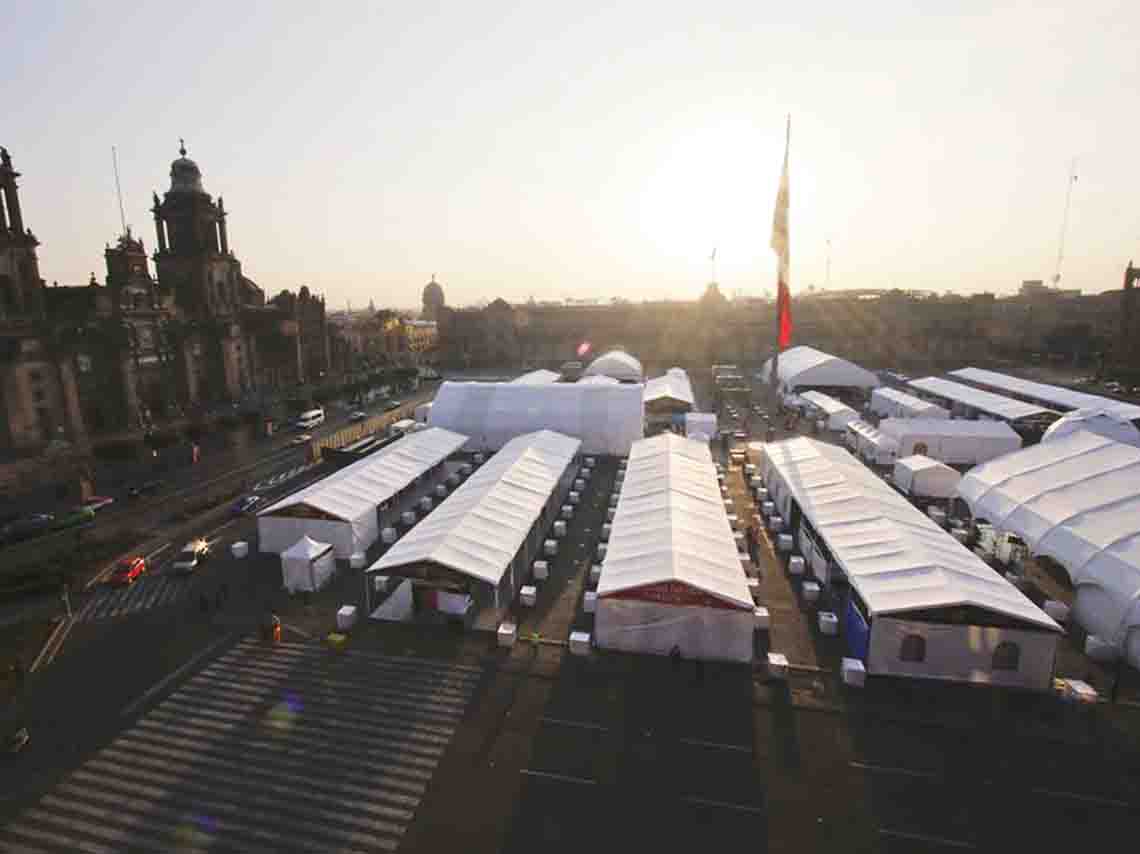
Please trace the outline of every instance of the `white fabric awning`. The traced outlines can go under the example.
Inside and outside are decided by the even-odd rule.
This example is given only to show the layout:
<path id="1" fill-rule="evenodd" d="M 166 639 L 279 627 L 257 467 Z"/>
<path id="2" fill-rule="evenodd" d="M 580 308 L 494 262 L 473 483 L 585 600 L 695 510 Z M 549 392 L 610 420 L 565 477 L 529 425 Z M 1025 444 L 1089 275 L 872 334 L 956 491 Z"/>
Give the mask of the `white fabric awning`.
<path id="1" fill-rule="evenodd" d="M 708 445 L 668 433 L 636 442 L 631 451 L 597 591 L 600 596 L 666 582 L 679 582 L 731 605 L 751 609 L 753 602 L 739 558 L 734 536 L 727 517 Z"/>
<path id="2" fill-rule="evenodd" d="M 1065 410 L 1088 409 L 1106 411 L 1126 420 L 1140 419 L 1140 406 L 1098 395 L 1089 394 L 1058 386 L 1035 382 L 992 371 L 968 367 L 950 372 L 952 376 L 1012 394 L 1016 394 L 1041 402 L 1045 405 Z"/>
<path id="3" fill-rule="evenodd" d="M 766 445 L 763 464 L 766 480 L 781 512 L 786 514 L 793 497 L 873 616 L 970 605 L 1058 632 L 1061 628 L 1017 589 L 843 449 L 802 437 Z"/>
<path id="4" fill-rule="evenodd" d="M 429 561 L 491 584 L 498 584 L 581 445 L 579 440 L 550 431 L 541 431 L 514 438 L 477 470 L 429 515 L 369 568 L 368 572 L 391 572 L 395 567 Z"/>
<path id="5" fill-rule="evenodd" d="M 779 380 L 782 387 L 789 391 L 801 387 L 848 387 L 868 389 L 879 386 L 879 380 L 873 373 L 849 361 L 806 346 L 797 346 L 780 353 L 778 361 Z M 767 382 L 771 371 L 771 359 L 764 364 L 761 373 L 762 378 Z"/>
<path id="6" fill-rule="evenodd" d="M 269 506 L 258 516 L 270 516 L 282 509 L 304 504 L 347 522 L 352 522 L 365 513 L 374 513 L 378 505 L 390 499 L 420 476 L 459 450 L 467 440 L 466 436 L 448 430 L 436 428 L 410 433 L 395 442 Z"/>
<path id="7" fill-rule="evenodd" d="M 1013 421 L 1024 418 L 1050 414 L 1052 411 L 1043 407 L 977 389 L 973 387 L 936 377 L 928 377 L 909 381 L 910 386 L 921 391 L 985 413 L 1007 421 Z"/>
<path id="8" fill-rule="evenodd" d="M 696 405 L 689 377 L 684 369 L 677 367 L 672 367 L 664 375 L 649 379 L 645 384 L 644 400 L 646 404 L 660 400 L 670 400 L 692 407 Z"/>
<path id="9" fill-rule="evenodd" d="M 282 553 L 281 557 L 291 559 L 306 560 L 310 561 L 332 550 L 333 546 L 331 544 L 319 542 L 310 537 L 306 534 L 292 546 Z"/>

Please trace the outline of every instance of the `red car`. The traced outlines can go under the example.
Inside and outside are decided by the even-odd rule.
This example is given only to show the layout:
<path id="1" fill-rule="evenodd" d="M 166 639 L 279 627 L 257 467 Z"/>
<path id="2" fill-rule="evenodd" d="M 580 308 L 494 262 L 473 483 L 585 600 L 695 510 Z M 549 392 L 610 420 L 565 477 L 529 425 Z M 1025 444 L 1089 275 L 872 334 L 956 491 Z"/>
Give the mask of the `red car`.
<path id="1" fill-rule="evenodd" d="M 117 564 L 110 578 L 111 583 L 117 585 L 129 585 L 147 571 L 145 559 L 141 557 L 135 556 L 121 559 Z"/>

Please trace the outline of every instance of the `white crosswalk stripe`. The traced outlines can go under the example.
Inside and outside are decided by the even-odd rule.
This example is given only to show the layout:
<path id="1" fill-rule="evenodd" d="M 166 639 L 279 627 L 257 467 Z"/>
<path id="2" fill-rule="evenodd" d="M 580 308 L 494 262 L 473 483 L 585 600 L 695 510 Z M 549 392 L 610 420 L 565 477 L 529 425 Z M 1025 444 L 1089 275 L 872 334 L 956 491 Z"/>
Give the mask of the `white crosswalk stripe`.
<path id="1" fill-rule="evenodd" d="M 75 621 L 91 621 L 109 619 L 154 608 L 173 605 L 184 596 L 189 588 L 191 579 L 179 575 L 145 575 L 126 587 L 99 587 L 76 613 Z"/>
<path id="2" fill-rule="evenodd" d="M 0 832 L 0 851 L 93 852 L 144 850 L 235 852 L 396 851 L 482 675 L 478 668 L 353 650 L 336 654 L 315 645 L 282 644 L 270 647 L 247 639 L 217 658 L 92 757 Z"/>

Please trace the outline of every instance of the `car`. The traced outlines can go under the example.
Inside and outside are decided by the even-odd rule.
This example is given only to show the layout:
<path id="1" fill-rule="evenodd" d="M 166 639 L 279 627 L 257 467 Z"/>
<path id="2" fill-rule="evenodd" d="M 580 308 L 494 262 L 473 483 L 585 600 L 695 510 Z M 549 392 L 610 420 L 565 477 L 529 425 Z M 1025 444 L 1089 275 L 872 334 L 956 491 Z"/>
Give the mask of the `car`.
<path id="1" fill-rule="evenodd" d="M 296 446 L 307 444 L 312 441 L 312 435 L 307 433 L 303 433 L 297 436 L 296 436 L 290 440 L 290 444 Z"/>
<path id="2" fill-rule="evenodd" d="M 85 506 L 75 508 L 71 511 L 65 514 L 55 517 L 51 526 L 53 530 L 60 530 L 89 524 L 93 522 L 95 517 L 95 511 Z"/>
<path id="3" fill-rule="evenodd" d="M 368 418 L 368 414 L 363 411 L 358 410 L 350 413 L 349 418 L 350 421 L 362 421 Z"/>
<path id="4" fill-rule="evenodd" d="M 156 492 L 165 484 L 165 480 L 155 479 L 131 486 L 128 491 L 128 497 L 133 499 Z"/>
<path id="5" fill-rule="evenodd" d="M 193 573 L 209 556 L 210 548 L 209 543 L 201 538 L 187 543 L 177 555 L 172 565 L 172 569 L 176 572 L 187 574 Z"/>
<path id="6" fill-rule="evenodd" d="M 262 497 L 257 495 L 249 495 L 237 500 L 231 508 L 232 514 L 236 516 L 252 512 L 262 501 Z"/>
<path id="7" fill-rule="evenodd" d="M 51 528 L 55 520 L 54 515 L 39 513 L 16 519 L 0 528 L 0 543 L 9 544 L 33 538 L 45 533 Z"/>
<path id="8" fill-rule="evenodd" d="M 120 559 L 116 564 L 109 578 L 109 582 L 114 585 L 129 586 L 148 570 L 145 558 L 138 556 L 131 556 Z"/>
<path id="9" fill-rule="evenodd" d="M 82 506 L 90 509 L 95 512 L 108 506 L 115 503 L 115 498 L 104 496 L 93 496 L 83 502 Z"/>
<path id="10" fill-rule="evenodd" d="M 402 401 L 398 400 L 391 400 L 386 403 L 384 407 L 385 411 L 392 411 L 398 409 L 402 405 Z"/>

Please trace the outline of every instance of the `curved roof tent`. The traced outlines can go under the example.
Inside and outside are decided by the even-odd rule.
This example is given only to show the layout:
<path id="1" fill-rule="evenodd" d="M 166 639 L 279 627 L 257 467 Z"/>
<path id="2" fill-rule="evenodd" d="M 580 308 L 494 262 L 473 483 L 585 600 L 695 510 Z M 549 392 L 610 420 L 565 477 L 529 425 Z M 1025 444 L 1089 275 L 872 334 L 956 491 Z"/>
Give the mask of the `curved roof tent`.
<path id="1" fill-rule="evenodd" d="M 1130 661 L 1140 666 L 1140 553 L 1140 449 L 1083 430 L 1045 444 L 1033 446 L 975 467 L 962 478 L 957 491 L 977 518 L 985 518 L 998 529 L 1022 537 L 1032 553 L 1048 556 L 1065 568 L 1078 591 L 1076 616 L 1093 635 L 1126 646 Z M 1085 598 L 1084 588 L 1097 588 L 1102 594 Z"/>
<path id="2" fill-rule="evenodd" d="M 1091 432 L 1122 443 L 1140 447 L 1140 407 L 1137 407 L 1137 417 L 1128 418 L 1120 409 L 1096 408 L 1078 409 L 1068 413 L 1051 425 L 1045 432 L 1041 441 L 1048 442 L 1055 441 L 1081 430 Z"/>
<path id="3" fill-rule="evenodd" d="M 873 373 L 849 361 L 806 346 L 796 346 L 779 354 L 778 369 L 780 384 L 788 391 L 803 387 L 848 387 L 865 389 L 876 388 L 880 382 Z M 770 375 L 772 359 L 768 359 L 762 368 L 761 375 L 766 382 Z"/>
<path id="4" fill-rule="evenodd" d="M 644 400 L 646 404 L 657 402 L 674 402 L 687 405 L 691 408 L 695 406 L 695 401 L 690 380 L 686 371 L 678 367 L 672 367 L 664 375 L 649 379 L 645 384 Z"/>
<path id="5" fill-rule="evenodd" d="M 629 353 L 621 350 L 610 350 L 596 358 L 585 370 L 585 375 L 601 375 L 608 376 L 621 382 L 639 383 L 643 381 L 644 374 L 641 362 Z"/>

